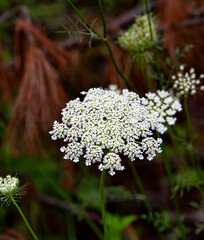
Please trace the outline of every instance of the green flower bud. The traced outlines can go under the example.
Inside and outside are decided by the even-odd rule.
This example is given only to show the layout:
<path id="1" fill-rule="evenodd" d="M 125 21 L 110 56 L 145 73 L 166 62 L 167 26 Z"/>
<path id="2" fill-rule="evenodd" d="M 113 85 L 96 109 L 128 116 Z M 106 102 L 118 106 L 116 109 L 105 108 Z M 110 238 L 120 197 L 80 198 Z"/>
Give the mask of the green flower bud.
<path id="1" fill-rule="evenodd" d="M 128 51 L 133 52 L 142 53 L 147 51 L 154 45 L 157 40 L 157 34 L 155 24 L 152 17 L 150 15 L 151 31 L 150 30 L 150 26 L 149 22 L 148 15 L 144 15 L 139 17 L 138 17 L 135 22 L 122 36 L 118 38 L 118 42 L 121 47 Z"/>

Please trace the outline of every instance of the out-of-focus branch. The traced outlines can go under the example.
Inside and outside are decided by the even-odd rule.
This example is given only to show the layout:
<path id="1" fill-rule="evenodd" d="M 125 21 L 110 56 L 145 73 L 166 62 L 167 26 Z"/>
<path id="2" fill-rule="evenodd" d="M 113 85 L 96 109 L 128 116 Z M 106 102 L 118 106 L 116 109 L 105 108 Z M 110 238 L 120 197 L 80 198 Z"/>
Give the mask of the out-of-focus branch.
<path id="1" fill-rule="evenodd" d="M 70 212 L 71 213 L 75 215 L 77 215 L 81 214 L 81 209 L 80 205 L 74 204 L 70 202 L 70 203 L 66 201 L 53 197 L 43 194 L 38 194 L 37 197 L 37 199 L 41 202 L 57 207 L 58 207 L 65 210 Z M 91 218 L 92 220 L 101 221 L 101 216 L 99 215 L 95 212 L 91 211 L 86 211 L 85 214 L 85 216 Z"/>
<path id="2" fill-rule="evenodd" d="M 118 16 L 107 24 L 107 31 L 109 35 L 113 40 L 117 39 L 119 33 L 118 32 L 123 26 L 127 26 L 128 25 L 135 20 L 136 16 L 140 15 L 145 12 L 145 5 L 140 5 Z M 14 8 L 8 11 L 7 11 L 0 16 L 0 24 L 14 17 L 18 14 L 20 13 L 21 14 L 21 18 L 23 18 L 26 22 L 31 23 L 31 16 L 29 10 L 26 6 L 22 5 L 14 7 Z M 198 9 L 190 13 L 189 18 L 182 22 L 180 26 L 186 28 L 195 26 L 200 25 L 204 25 L 204 9 Z M 81 43 L 78 37 L 74 36 L 72 36 L 58 43 L 59 46 L 65 48 L 71 48 Z M 170 31 L 172 29 L 172 25 L 167 25 L 169 26 L 163 26 L 159 28 L 159 31 L 162 32 Z M 150 11 L 156 10 L 157 6 L 156 2 L 151 1 L 153 2 L 149 2 L 149 7 Z"/>
<path id="3" fill-rule="evenodd" d="M 134 21 L 137 16 L 140 15 L 146 11 L 145 5 L 140 5 L 118 16 L 117 17 L 117 18 L 111 21 L 108 25 L 108 31 L 111 31 L 120 28 L 122 26 L 129 24 L 129 23 Z M 150 12 L 151 11 L 155 10 L 156 4 L 155 2 L 150 2 L 149 5 Z"/>

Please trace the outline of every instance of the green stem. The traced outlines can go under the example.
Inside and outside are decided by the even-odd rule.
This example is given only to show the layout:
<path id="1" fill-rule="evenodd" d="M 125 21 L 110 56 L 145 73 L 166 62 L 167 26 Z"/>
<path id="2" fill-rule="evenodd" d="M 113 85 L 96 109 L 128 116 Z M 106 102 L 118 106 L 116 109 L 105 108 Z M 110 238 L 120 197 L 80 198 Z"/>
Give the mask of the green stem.
<path id="1" fill-rule="evenodd" d="M 148 70 L 147 63 L 145 60 L 143 55 L 139 56 L 141 57 L 141 63 L 143 67 L 143 72 L 144 70 L 145 77 L 147 84 L 147 86 L 149 91 L 152 91 L 152 87 L 150 78 Z"/>
<path id="2" fill-rule="evenodd" d="M 188 130 L 189 132 L 191 144 L 194 140 L 194 138 L 192 125 L 189 112 L 188 109 L 187 99 L 187 95 L 185 95 L 184 98 L 184 109 L 187 121 Z"/>
<path id="3" fill-rule="evenodd" d="M 104 189 L 105 175 L 106 171 L 105 168 L 102 172 L 100 180 L 100 200 L 102 215 L 102 219 L 104 231 L 104 240 L 110 240 L 109 232 L 107 222 L 106 214 L 105 205 Z"/>
<path id="4" fill-rule="evenodd" d="M 111 59 L 118 74 L 125 82 L 128 87 L 139 94 L 129 81 L 126 79 L 122 72 L 119 68 L 117 64 L 111 48 L 109 43 L 106 37 L 106 26 L 104 14 L 103 8 L 100 0 L 97 0 L 99 5 L 99 8 L 102 19 L 104 31 L 104 36 L 101 36 L 87 20 L 80 11 L 72 2 L 71 0 L 67 0 L 67 1 L 71 6 L 74 10 L 84 22 L 90 29 L 99 39 L 103 40 L 106 47 L 111 57 Z"/>
<path id="5" fill-rule="evenodd" d="M 103 24 L 104 40 L 105 46 L 106 46 L 111 57 L 111 58 L 116 70 L 121 78 L 124 80 L 128 87 L 129 87 L 134 91 L 136 92 L 136 88 L 135 90 L 134 88 L 127 79 L 124 75 L 119 68 L 117 64 L 113 53 L 109 43 L 106 37 L 106 23 L 105 19 L 104 12 L 101 0 L 97 0 L 99 8 L 100 13 L 102 20 Z"/>
<path id="6" fill-rule="evenodd" d="M 84 22 L 92 31 L 100 40 L 102 37 L 93 27 L 87 20 L 80 11 L 72 2 L 71 0 L 67 0 L 67 1 L 71 6 L 77 14 Z"/>
<path id="7" fill-rule="evenodd" d="M 105 239 L 103 237 L 103 235 L 101 231 L 95 223 L 90 217 L 86 216 L 84 216 L 85 220 L 90 227 L 100 240 L 101 240 Z"/>
<path id="8" fill-rule="evenodd" d="M 135 92 L 139 94 L 139 93 L 126 78 L 123 74 L 119 68 L 117 64 L 111 48 L 107 40 L 105 41 L 104 42 L 104 43 L 107 48 L 110 55 L 115 68 L 119 75 L 124 81 L 129 88 L 130 88 Z"/>
<path id="9" fill-rule="evenodd" d="M 176 195 L 173 197 L 173 201 L 174 207 L 178 217 L 178 223 L 179 229 L 181 233 L 181 236 L 183 240 L 186 240 L 186 237 L 185 228 L 182 221 L 182 218 L 180 210 L 177 196 Z M 170 163 L 167 156 L 166 157 L 166 152 L 164 148 L 164 144 L 162 147 L 162 152 L 164 163 L 167 173 L 168 179 L 169 179 L 170 189 L 172 190 L 174 186 L 173 179 L 172 171 Z"/>
<path id="10" fill-rule="evenodd" d="M 172 126 L 168 126 L 168 132 L 167 132 L 175 149 L 178 154 L 180 159 L 181 159 L 181 163 L 179 160 L 178 163 L 179 164 L 181 168 L 186 169 L 190 168 L 189 167 L 188 162 L 187 162 L 185 157 L 183 153 L 183 148 L 180 147 L 180 142 L 174 132 L 172 128 Z M 182 151 L 180 150 L 181 148 L 182 150 Z"/>
<path id="11" fill-rule="evenodd" d="M 35 240 L 39 240 L 37 236 L 35 234 L 33 230 L 27 220 L 25 216 L 21 210 L 17 203 L 13 197 L 11 197 L 13 203 L 16 207 L 24 221 L 31 234 Z"/>
<path id="12" fill-rule="evenodd" d="M 55 181 L 42 170 L 42 168 L 39 168 L 39 170 L 43 176 L 50 186 L 54 189 L 57 194 L 70 204 L 74 206 L 72 207 L 79 208 L 78 206 L 74 205 L 68 193 L 67 194 L 67 190 L 63 189 L 60 185 L 55 182 L 57 181 Z M 85 214 L 84 213 L 84 218 L 87 223 L 94 232 L 99 238 L 100 240 L 104 239 L 100 236 L 102 236 L 101 230 L 99 228 L 91 218 Z M 77 215 L 79 214 L 77 213 L 76 213 Z M 80 213 L 80 210 L 79 211 Z"/>
<path id="13" fill-rule="evenodd" d="M 153 41 L 154 40 L 153 36 L 153 32 L 152 28 L 151 19 L 150 12 L 148 4 L 148 0 L 145 0 L 145 6 L 148 17 L 149 26 L 151 39 Z"/>
<path id="14" fill-rule="evenodd" d="M 161 71 L 159 64 L 157 53 L 157 51 L 155 45 L 153 45 L 153 48 L 152 46 L 154 56 L 153 56 L 156 69 L 159 77 L 160 83 L 160 88 L 164 87 L 163 86 L 164 79 L 162 74 Z M 150 12 L 148 4 L 148 0 L 144 0 L 145 2 L 146 11 L 148 16 L 149 27 L 150 31 L 151 41 L 153 42 L 154 40 L 152 27 L 151 20 Z"/>
<path id="15" fill-rule="evenodd" d="M 104 35 L 103 33 L 105 39 L 106 37 L 106 23 L 105 19 L 104 12 L 101 0 L 97 0 L 99 8 L 100 14 L 102 19 L 103 25 Z"/>
<path id="16" fill-rule="evenodd" d="M 135 166 L 131 160 L 129 160 L 129 164 L 131 168 L 132 173 L 135 179 L 137 185 L 139 189 L 139 190 L 143 197 L 144 203 L 146 207 L 151 221 L 155 221 L 154 220 L 153 212 L 151 206 L 148 201 L 147 199 L 145 190 L 139 175 L 135 167 Z M 160 229 L 156 228 L 157 231 L 160 239 L 163 240 L 165 239 L 163 235 L 159 230 Z"/>
<path id="17" fill-rule="evenodd" d="M 187 121 L 187 129 L 189 133 L 190 141 L 189 140 L 191 148 L 189 152 L 189 157 L 193 166 L 197 173 L 200 178 L 203 179 L 203 173 L 199 162 L 197 152 L 196 154 L 195 143 L 194 145 L 195 139 L 194 134 L 193 127 L 190 116 L 188 109 L 187 95 L 185 95 L 184 98 L 184 109 Z"/>
<path id="18" fill-rule="evenodd" d="M 152 209 L 147 199 L 145 190 L 143 186 L 142 182 L 139 175 L 138 174 L 136 168 L 135 168 L 133 163 L 130 159 L 129 162 L 129 164 L 131 168 L 132 173 L 134 177 L 140 192 L 143 195 L 143 199 L 146 207 L 149 213 L 150 217 L 153 217 Z"/>

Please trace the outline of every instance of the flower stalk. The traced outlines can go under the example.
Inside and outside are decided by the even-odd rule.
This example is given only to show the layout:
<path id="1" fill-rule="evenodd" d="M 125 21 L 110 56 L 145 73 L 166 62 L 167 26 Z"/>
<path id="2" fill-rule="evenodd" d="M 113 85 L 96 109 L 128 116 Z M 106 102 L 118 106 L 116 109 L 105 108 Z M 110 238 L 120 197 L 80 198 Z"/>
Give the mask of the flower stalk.
<path id="1" fill-rule="evenodd" d="M 20 187 L 19 186 L 19 179 L 16 177 L 12 177 L 9 175 L 8 175 L 4 178 L 0 177 L 0 195 L 2 203 L 2 205 L 4 204 L 8 206 L 12 202 L 17 209 L 26 225 L 29 231 L 35 240 L 39 240 L 29 223 L 22 211 L 18 204 L 17 205 L 16 199 L 20 199 L 23 193 L 22 190 L 24 188 Z"/>
<path id="2" fill-rule="evenodd" d="M 100 183 L 100 202 L 102 214 L 102 220 L 104 231 L 104 240 L 110 240 L 110 236 L 108 227 L 106 214 L 105 203 L 105 197 L 104 192 L 105 178 L 106 170 L 104 169 L 101 174 Z"/>
<path id="3" fill-rule="evenodd" d="M 19 207 L 17 203 L 13 197 L 11 197 L 11 199 L 13 203 L 17 209 L 20 214 L 22 218 L 25 223 L 25 224 L 33 237 L 35 240 L 39 240 L 32 228 L 29 223 L 22 211 L 20 207 Z"/>

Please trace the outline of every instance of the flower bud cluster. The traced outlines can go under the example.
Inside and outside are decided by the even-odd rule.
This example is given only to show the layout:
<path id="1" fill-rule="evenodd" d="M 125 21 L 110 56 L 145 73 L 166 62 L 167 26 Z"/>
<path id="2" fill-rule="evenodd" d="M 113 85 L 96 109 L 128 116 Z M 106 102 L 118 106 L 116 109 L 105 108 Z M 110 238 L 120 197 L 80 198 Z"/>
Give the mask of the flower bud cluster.
<path id="1" fill-rule="evenodd" d="M 77 162 L 83 156 L 87 166 L 97 162 L 99 163 L 99 170 L 107 169 L 111 175 L 115 175 L 115 170 L 123 170 L 121 155 L 126 155 L 132 162 L 137 158 L 142 159 L 146 158 L 151 161 L 157 153 L 161 152 L 160 146 L 162 142 L 162 138 L 155 138 L 153 134 L 156 131 L 163 133 L 167 128 L 163 125 L 165 121 L 173 123 L 167 118 L 174 115 L 174 110 L 180 110 L 179 104 L 162 91 L 159 93 L 157 109 L 153 107 L 155 103 L 148 94 L 147 99 L 141 98 L 135 93 L 131 92 L 126 89 L 121 92 L 108 90 L 104 90 L 99 88 L 92 88 L 87 93 L 83 92 L 84 97 L 83 102 L 78 98 L 69 102 L 62 111 L 62 123 L 55 121 L 53 125 L 53 129 L 50 133 L 53 140 L 60 139 L 64 139 L 65 146 L 61 147 L 61 151 L 65 153 L 64 158 Z M 161 113 L 160 109 L 165 102 L 164 112 L 166 111 L 165 116 Z M 157 111 L 159 107 L 159 113 Z"/>
<path id="2" fill-rule="evenodd" d="M 172 76 L 173 84 L 173 88 L 176 93 L 176 96 L 180 97 L 183 96 L 191 95 L 195 95 L 198 90 L 204 91 L 204 85 L 201 86 L 201 80 L 204 79 L 204 74 L 201 74 L 197 79 L 194 68 L 191 68 L 189 72 L 185 72 L 184 74 L 184 65 L 181 65 L 179 69 L 180 70 L 175 77 L 175 75 Z"/>
<path id="3" fill-rule="evenodd" d="M 149 93 L 145 94 L 146 98 L 142 98 L 142 104 L 144 104 L 150 111 L 151 112 L 156 112 L 160 123 L 161 123 L 160 128 L 161 128 L 160 132 L 164 132 L 168 129 L 165 125 L 166 122 L 169 125 L 174 125 L 177 119 L 174 116 L 176 113 L 181 111 L 182 107 L 179 101 L 172 96 L 171 96 L 169 92 L 164 90 L 157 90 L 157 92 L 155 93 Z"/>
<path id="4" fill-rule="evenodd" d="M 7 197 L 11 197 L 14 196 L 19 186 L 19 179 L 15 177 L 10 177 L 12 176 L 8 175 L 4 178 L 0 177 L 0 195 Z"/>
<path id="5" fill-rule="evenodd" d="M 149 50 L 152 46 L 157 40 L 157 34 L 155 24 L 151 16 L 150 17 L 151 29 L 152 31 L 150 33 L 150 27 L 149 22 L 148 15 L 144 15 L 138 17 L 135 22 L 128 30 L 124 32 L 122 36 L 119 37 L 118 42 L 121 47 L 128 51 L 141 53 Z"/>

